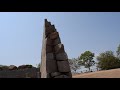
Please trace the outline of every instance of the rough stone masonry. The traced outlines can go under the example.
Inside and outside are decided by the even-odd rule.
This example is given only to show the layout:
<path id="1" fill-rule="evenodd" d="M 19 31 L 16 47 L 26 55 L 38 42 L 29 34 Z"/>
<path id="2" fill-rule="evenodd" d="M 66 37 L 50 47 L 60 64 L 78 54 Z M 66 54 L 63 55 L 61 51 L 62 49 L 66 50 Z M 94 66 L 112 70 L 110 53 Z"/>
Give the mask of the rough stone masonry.
<path id="1" fill-rule="evenodd" d="M 41 78 L 72 78 L 72 76 L 68 60 L 68 57 L 64 49 L 64 45 L 62 44 L 60 39 L 59 34 L 55 28 L 55 26 L 50 24 L 52 23 L 50 22 L 48 22 L 46 18 L 45 20 L 44 27 L 43 37 L 42 46 L 41 60 L 41 64 L 40 68 Z"/>

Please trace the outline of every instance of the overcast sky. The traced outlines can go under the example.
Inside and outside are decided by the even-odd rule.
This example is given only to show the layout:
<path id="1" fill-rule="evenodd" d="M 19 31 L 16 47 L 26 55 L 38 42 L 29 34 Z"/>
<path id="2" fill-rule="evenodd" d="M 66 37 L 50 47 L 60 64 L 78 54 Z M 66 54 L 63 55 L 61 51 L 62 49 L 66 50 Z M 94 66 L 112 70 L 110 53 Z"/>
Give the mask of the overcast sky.
<path id="1" fill-rule="evenodd" d="M 116 51 L 117 47 L 120 43 L 120 13 L 118 12 L 52 12 L 4 12 L 0 12 L 0 64 L 5 65 L 16 65 L 16 66 L 24 64 L 31 64 L 35 66 L 41 61 L 41 53 L 43 29 L 44 19 L 47 18 L 51 23 L 55 25 L 56 28 L 59 33 L 62 43 L 64 44 L 65 50 L 70 58 L 75 58 L 79 56 L 82 53 L 87 50 L 89 50 L 97 55 L 102 52 L 109 50 Z"/>

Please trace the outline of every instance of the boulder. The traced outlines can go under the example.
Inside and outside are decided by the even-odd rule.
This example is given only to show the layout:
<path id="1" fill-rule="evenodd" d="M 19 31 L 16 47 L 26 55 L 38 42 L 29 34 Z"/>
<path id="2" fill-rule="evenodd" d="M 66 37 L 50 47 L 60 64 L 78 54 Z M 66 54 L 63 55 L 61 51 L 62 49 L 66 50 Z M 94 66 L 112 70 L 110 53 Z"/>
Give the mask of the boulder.
<path id="1" fill-rule="evenodd" d="M 59 37 L 53 40 L 53 45 L 57 45 L 61 43 L 61 41 Z"/>
<path id="2" fill-rule="evenodd" d="M 46 60 L 54 60 L 55 58 L 54 59 L 54 54 L 52 53 L 47 53 L 46 56 Z"/>
<path id="3" fill-rule="evenodd" d="M 64 45 L 63 44 L 60 44 L 56 45 L 54 49 L 55 51 L 55 53 L 61 53 L 65 52 L 64 49 Z"/>
<path id="4" fill-rule="evenodd" d="M 58 69 L 59 72 L 70 72 L 69 62 L 67 61 L 57 61 Z"/>
<path id="5" fill-rule="evenodd" d="M 9 67 L 7 66 L 2 66 L 1 69 L 4 70 L 9 70 Z"/>
<path id="6" fill-rule="evenodd" d="M 61 75 L 61 73 L 59 72 L 53 72 L 52 74 L 51 72 L 51 77 L 53 77 Z"/>
<path id="7" fill-rule="evenodd" d="M 52 46 L 48 46 L 47 44 L 46 49 L 46 53 L 52 53 L 53 51 L 53 50 Z"/>
<path id="8" fill-rule="evenodd" d="M 31 65 L 22 65 L 17 68 L 19 69 L 23 69 L 30 68 L 34 67 Z"/>
<path id="9" fill-rule="evenodd" d="M 57 72 L 58 70 L 57 69 L 57 65 L 56 60 L 48 60 L 46 63 L 46 72 L 48 73 Z"/>
<path id="10" fill-rule="evenodd" d="M 10 69 L 8 70 L 16 70 L 18 68 L 14 65 L 10 65 L 8 68 Z"/>
<path id="11" fill-rule="evenodd" d="M 61 75 L 54 77 L 55 78 L 71 78 L 69 76 L 65 75 Z"/>
<path id="12" fill-rule="evenodd" d="M 60 53 L 56 54 L 56 60 L 68 60 L 68 56 L 67 56 L 66 52 L 62 52 L 64 53 Z"/>
<path id="13" fill-rule="evenodd" d="M 49 39 L 51 38 L 47 38 L 45 39 L 46 45 L 52 46 L 53 44 L 53 40 Z"/>

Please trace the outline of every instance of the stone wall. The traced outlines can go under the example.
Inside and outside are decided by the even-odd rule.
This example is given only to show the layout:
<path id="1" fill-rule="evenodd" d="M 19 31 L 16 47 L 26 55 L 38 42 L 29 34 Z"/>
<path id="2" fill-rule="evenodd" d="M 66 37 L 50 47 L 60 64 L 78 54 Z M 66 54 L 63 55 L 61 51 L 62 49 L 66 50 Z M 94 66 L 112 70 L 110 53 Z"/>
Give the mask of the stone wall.
<path id="1" fill-rule="evenodd" d="M 36 68 L 32 67 L 34 68 L 29 68 L 14 70 L 1 70 L 0 73 L 0 78 L 40 78 L 40 73 L 38 68 Z"/>
<path id="2" fill-rule="evenodd" d="M 67 54 L 64 49 L 64 45 L 62 44 L 60 39 L 59 34 L 56 29 L 54 25 L 50 25 L 52 24 L 46 20 L 48 19 L 45 19 L 44 30 L 43 35 L 43 39 L 41 59 L 41 68 L 40 66 L 41 71 L 40 69 L 41 74 L 41 78 L 71 78 L 72 76 L 68 60 L 68 58 Z"/>

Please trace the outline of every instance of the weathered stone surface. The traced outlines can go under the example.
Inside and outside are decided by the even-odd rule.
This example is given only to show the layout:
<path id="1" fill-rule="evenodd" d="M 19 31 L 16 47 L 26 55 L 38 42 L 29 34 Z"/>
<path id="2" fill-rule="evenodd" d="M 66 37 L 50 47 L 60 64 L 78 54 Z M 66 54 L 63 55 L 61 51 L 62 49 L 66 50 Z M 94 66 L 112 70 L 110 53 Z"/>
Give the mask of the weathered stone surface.
<path id="1" fill-rule="evenodd" d="M 43 34 L 43 42 L 42 46 L 41 61 L 40 71 L 41 73 L 41 78 L 55 78 L 53 77 L 60 78 L 69 78 L 67 77 L 71 75 L 66 74 L 66 73 L 69 73 L 70 71 L 70 69 L 68 61 L 68 57 L 64 50 L 64 46 L 65 45 L 61 44 L 61 40 L 60 39 L 59 34 L 56 30 L 54 25 L 50 25 L 52 24 L 46 20 L 48 19 L 45 19 L 45 28 Z M 65 73 L 65 74 L 64 75 L 63 72 Z"/>
<path id="2" fill-rule="evenodd" d="M 44 24 L 45 28 L 44 26 L 43 36 L 42 45 L 41 58 L 41 65 L 40 66 L 41 78 L 47 78 L 46 65 L 46 38 L 45 40 L 46 36 L 46 32 L 45 31 L 47 30 L 45 30 L 47 26 L 47 19 L 45 19 L 45 26 Z"/>
<path id="3" fill-rule="evenodd" d="M 51 25 L 51 28 L 56 32 L 55 26 L 53 25 Z"/>
<path id="4" fill-rule="evenodd" d="M 10 65 L 8 68 L 10 69 L 8 70 L 16 70 L 18 68 L 14 65 Z"/>
<path id="5" fill-rule="evenodd" d="M 54 32 L 50 34 L 50 39 L 53 39 L 51 40 L 58 38 L 59 36 L 58 32 Z"/>
<path id="6" fill-rule="evenodd" d="M 45 31 L 46 29 L 46 34 L 48 37 L 50 33 L 51 35 L 54 31 L 55 33 L 55 28 L 54 30 L 51 26 L 47 27 L 46 27 Z"/>
<path id="7" fill-rule="evenodd" d="M 60 53 L 56 54 L 56 60 L 68 60 L 68 57 L 66 53 L 64 52 L 62 53 Z"/>
<path id="8" fill-rule="evenodd" d="M 55 29 L 51 24 L 51 22 L 48 22 L 46 19 L 45 22 L 45 36 L 48 37 L 49 35 L 50 34 L 56 31 Z"/>
<path id="9" fill-rule="evenodd" d="M 56 31 L 55 27 L 53 26 L 55 25 L 52 25 L 47 28 L 51 31 L 53 31 L 51 33 Z"/>
<path id="10" fill-rule="evenodd" d="M 50 73 L 47 73 L 47 78 L 51 78 L 51 77 Z"/>
<path id="11" fill-rule="evenodd" d="M 64 49 L 64 45 L 63 44 L 60 44 L 56 45 L 54 49 L 55 51 L 55 53 L 61 53 L 65 52 Z"/>
<path id="12" fill-rule="evenodd" d="M 72 78 L 72 75 L 71 71 L 65 74 L 71 78 Z"/>
<path id="13" fill-rule="evenodd" d="M 22 65 L 17 68 L 20 69 L 30 68 L 34 67 L 31 65 Z"/>
<path id="14" fill-rule="evenodd" d="M 37 74 L 39 71 L 39 69 L 37 68 L 27 68 L 29 69 L 24 69 L 10 70 L 4 70 L 0 71 L 0 78 L 27 78 L 28 77 L 31 78 L 38 78 L 37 75 Z M 26 74 L 28 76 L 26 77 Z"/>
<path id="15" fill-rule="evenodd" d="M 53 51 L 53 50 L 52 46 L 48 46 L 47 44 L 46 49 L 46 53 L 52 53 Z"/>
<path id="16" fill-rule="evenodd" d="M 48 22 L 49 26 L 51 26 L 51 22 Z"/>
<path id="17" fill-rule="evenodd" d="M 71 72 L 63 72 L 62 74 L 66 75 L 72 78 L 72 76 Z"/>
<path id="18" fill-rule="evenodd" d="M 54 54 L 52 53 L 47 53 L 46 56 L 46 61 L 49 60 L 54 60 L 55 58 L 54 59 Z"/>
<path id="19" fill-rule="evenodd" d="M 65 75 L 62 75 L 54 77 L 55 78 L 71 78 L 69 76 Z"/>
<path id="20" fill-rule="evenodd" d="M 45 27 L 47 27 L 51 26 L 51 23 L 46 20 L 48 19 L 45 19 Z"/>
<path id="21" fill-rule="evenodd" d="M 59 72 L 70 72 L 69 62 L 67 61 L 57 61 L 58 69 Z"/>
<path id="22" fill-rule="evenodd" d="M 56 45 L 61 43 L 61 41 L 59 37 L 53 41 L 53 45 Z"/>
<path id="23" fill-rule="evenodd" d="M 58 70 L 57 69 L 57 65 L 56 60 L 48 60 L 46 63 L 46 72 L 48 73 L 57 72 Z"/>
<path id="24" fill-rule="evenodd" d="M 53 41 L 51 39 L 47 38 L 45 39 L 46 45 L 52 46 L 53 45 Z"/>
<path id="25" fill-rule="evenodd" d="M 9 70 L 9 67 L 7 66 L 3 66 L 2 65 L 1 70 Z"/>
<path id="26" fill-rule="evenodd" d="M 59 72 L 53 72 L 52 74 L 51 72 L 51 77 L 53 77 L 61 75 L 61 73 Z"/>
<path id="27" fill-rule="evenodd" d="M 26 67 L 26 65 L 22 65 L 17 68 L 19 69 L 25 69 Z"/>

